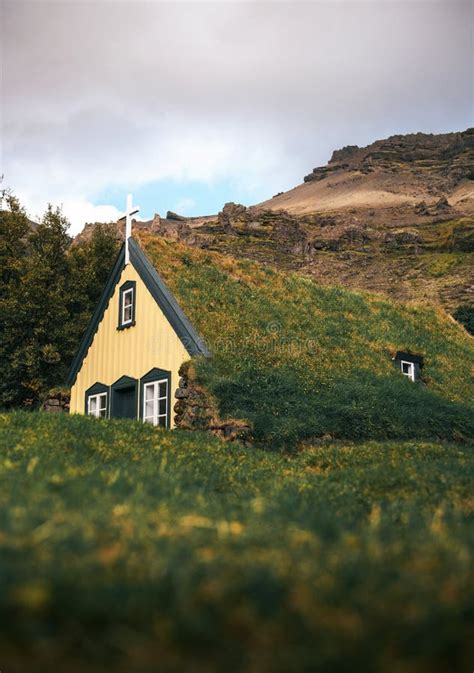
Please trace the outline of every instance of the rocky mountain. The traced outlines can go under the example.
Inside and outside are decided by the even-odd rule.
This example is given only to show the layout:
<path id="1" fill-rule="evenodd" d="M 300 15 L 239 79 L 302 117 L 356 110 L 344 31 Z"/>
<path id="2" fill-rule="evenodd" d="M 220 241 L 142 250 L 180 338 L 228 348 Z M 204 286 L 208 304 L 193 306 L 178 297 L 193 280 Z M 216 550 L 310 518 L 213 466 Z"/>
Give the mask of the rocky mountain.
<path id="1" fill-rule="evenodd" d="M 393 136 L 385 140 L 379 140 L 366 147 L 350 146 L 335 151 L 327 166 L 314 168 L 311 173 L 305 176 L 303 184 L 261 205 L 272 210 L 282 208 L 294 213 L 313 212 L 316 206 L 317 210 L 337 210 L 347 208 L 373 207 L 382 208 L 406 205 L 414 205 L 422 199 L 431 204 L 440 198 L 447 198 L 452 206 L 459 205 L 464 210 L 474 211 L 474 196 L 469 184 L 474 178 L 474 128 L 463 132 L 435 135 L 422 133 Z"/>
<path id="2" fill-rule="evenodd" d="M 463 132 L 434 135 L 422 133 L 392 136 L 385 140 L 379 140 L 367 147 L 349 146 L 335 151 L 327 167 L 315 168 L 312 173 L 305 177 L 304 182 L 319 180 L 331 173 L 340 170 L 358 170 L 366 174 L 373 172 L 377 169 L 393 172 L 393 168 L 398 164 L 399 168 L 418 176 L 428 172 L 434 174 L 437 184 L 432 184 L 430 189 L 440 188 L 444 190 L 452 188 L 462 179 L 466 177 L 474 179 L 473 167 L 474 137 L 474 129 L 469 129 Z"/>
<path id="3" fill-rule="evenodd" d="M 168 212 L 164 219 L 157 215 L 149 222 L 135 222 L 134 227 L 147 229 L 166 238 L 185 241 L 193 246 L 226 252 L 237 257 L 245 257 L 311 275 L 322 283 L 376 291 L 401 299 L 437 303 L 452 311 L 460 305 L 473 303 L 474 296 L 474 128 L 458 133 L 397 135 L 362 148 L 350 146 L 335 151 L 327 166 L 314 168 L 297 187 L 252 207 L 232 203 L 226 204 L 218 215 L 199 218 L 187 218 Z"/>

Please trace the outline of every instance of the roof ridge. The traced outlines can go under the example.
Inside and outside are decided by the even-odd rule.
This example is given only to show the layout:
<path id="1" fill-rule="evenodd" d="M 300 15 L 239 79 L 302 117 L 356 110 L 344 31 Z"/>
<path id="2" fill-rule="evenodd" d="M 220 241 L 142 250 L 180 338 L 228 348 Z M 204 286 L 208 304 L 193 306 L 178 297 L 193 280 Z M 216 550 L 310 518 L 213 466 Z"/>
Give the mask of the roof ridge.
<path id="1" fill-rule="evenodd" d="M 180 338 L 190 354 L 209 356 L 210 352 L 204 341 L 197 332 L 179 304 L 177 300 L 143 250 L 134 239 L 130 239 L 129 243 L 131 255 L 131 260 L 140 276 Z"/>

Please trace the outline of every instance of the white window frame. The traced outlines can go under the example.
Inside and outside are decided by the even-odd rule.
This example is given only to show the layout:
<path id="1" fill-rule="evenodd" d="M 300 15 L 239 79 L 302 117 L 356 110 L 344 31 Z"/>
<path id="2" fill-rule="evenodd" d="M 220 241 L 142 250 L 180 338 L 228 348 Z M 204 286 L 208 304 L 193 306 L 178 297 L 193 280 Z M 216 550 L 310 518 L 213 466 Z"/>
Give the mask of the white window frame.
<path id="1" fill-rule="evenodd" d="M 102 392 L 104 393 L 99 393 L 88 396 L 87 401 L 87 415 L 92 416 L 98 418 L 107 418 L 107 392 Z M 92 399 L 96 401 L 96 409 L 93 411 L 91 411 L 91 403 Z M 104 415 L 101 415 L 100 411 L 104 411 Z"/>
<path id="2" fill-rule="evenodd" d="M 122 291 L 122 307 L 121 324 L 122 326 L 130 324 L 133 322 L 133 313 L 134 293 L 134 289 L 135 288 L 131 287 Z M 130 308 L 130 319 L 125 320 L 125 312 L 126 308 Z M 130 301 L 127 304 L 127 296 L 131 297 Z"/>
<path id="3" fill-rule="evenodd" d="M 143 384 L 143 399 L 142 403 L 143 415 L 143 422 L 148 422 L 163 427 L 168 428 L 169 381 L 168 378 L 164 378 L 149 382 Z M 146 402 L 151 400 L 147 400 L 147 389 L 153 388 L 153 415 L 146 415 Z M 159 413 L 159 402 L 164 399 L 165 401 L 165 413 Z M 165 395 L 160 397 L 159 394 L 160 384 L 165 383 Z M 160 424 L 160 419 L 164 419 L 164 424 Z"/>
<path id="4" fill-rule="evenodd" d="M 402 375 L 408 377 L 411 381 L 415 382 L 415 364 L 412 362 L 404 360 L 401 360 L 400 364 Z M 404 372 L 403 369 L 403 365 L 408 365 L 409 367 L 409 372 Z"/>

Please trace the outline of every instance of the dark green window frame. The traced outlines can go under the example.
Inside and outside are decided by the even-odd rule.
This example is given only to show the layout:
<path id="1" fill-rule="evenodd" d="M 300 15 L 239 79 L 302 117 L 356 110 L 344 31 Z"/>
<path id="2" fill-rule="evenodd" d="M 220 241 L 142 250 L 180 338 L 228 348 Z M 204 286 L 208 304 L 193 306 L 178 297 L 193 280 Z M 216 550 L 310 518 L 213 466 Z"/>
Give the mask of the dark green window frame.
<path id="1" fill-rule="evenodd" d="M 143 422 L 144 418 L 144 392 L 145 384 L 165 380 L 167 381 L 167 403 L 166 424 L 166 428 L 170 429 L 171 407 L 171 372 L 169 371 L 158 368 L 154 368 L 140 378 L 140 392 L 139 413 L 139 417 Z"/>
<path id="2" fill-rule="evenodd" d="M 135 318 L 136 318 L 136 281 L 127 281 L 120 286 L 119 299 L 118 330 L 126 329 L 132 327 L 136 324 Z M 124 323 L 124 305 L 125 295 L 130 293 L 132 291 L 131 320 Z"/>
<path id="3" fill-rule="evenodd" d="M 89 415 L 89 398 L 96 395 L 106 394 L 106 414 L 105 418 L 110 418 L 110 387 L 106 385 L 99 382 L 96 382 L 90 387 L 85 391 L 84 412 L 85 415 Z"/>

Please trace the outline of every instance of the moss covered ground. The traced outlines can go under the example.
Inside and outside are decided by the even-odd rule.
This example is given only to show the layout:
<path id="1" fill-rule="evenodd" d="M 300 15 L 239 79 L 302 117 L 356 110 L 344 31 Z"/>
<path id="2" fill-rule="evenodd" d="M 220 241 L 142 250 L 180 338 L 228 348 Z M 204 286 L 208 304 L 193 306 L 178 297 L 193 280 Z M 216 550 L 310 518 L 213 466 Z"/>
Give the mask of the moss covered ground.
<path id="1" fill-rule="evenodd" d="M 364 671 L 368 673 L 463 673 L 471 667 L 473 579 L 470 557 L 473 540 L 472 513 L 473 454 L 468 445 L 430 441 L 324 442 L 293 455 L 225 444 L 200 433 L 169 432 L 134 422 L 98 420 L 84 417 L 20 412 L 0 416 L 0 653 L 2 670 L 143 673 L 289 673 Z"/>

